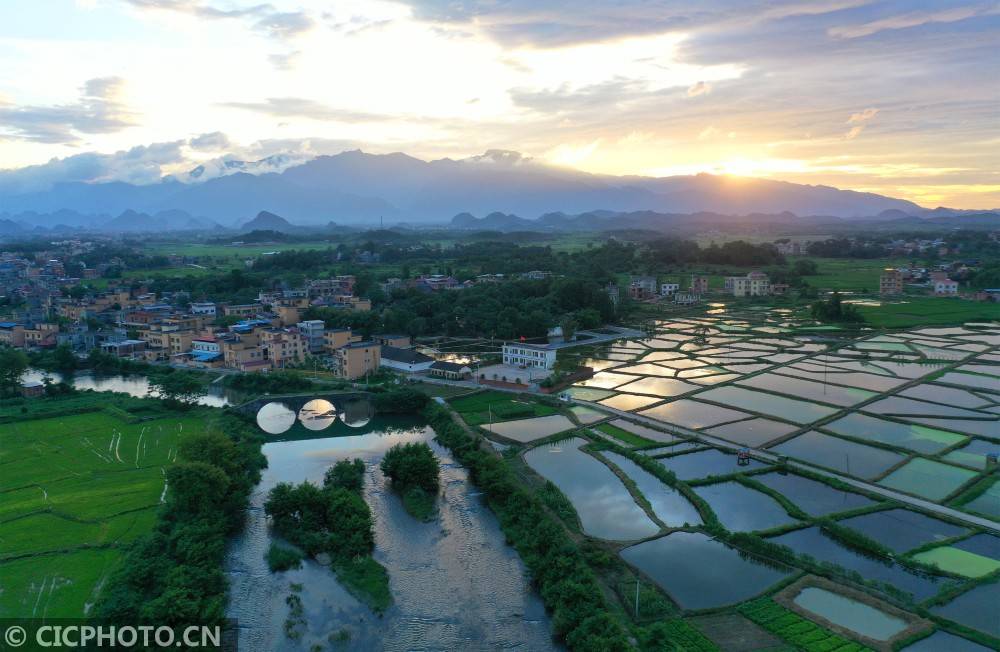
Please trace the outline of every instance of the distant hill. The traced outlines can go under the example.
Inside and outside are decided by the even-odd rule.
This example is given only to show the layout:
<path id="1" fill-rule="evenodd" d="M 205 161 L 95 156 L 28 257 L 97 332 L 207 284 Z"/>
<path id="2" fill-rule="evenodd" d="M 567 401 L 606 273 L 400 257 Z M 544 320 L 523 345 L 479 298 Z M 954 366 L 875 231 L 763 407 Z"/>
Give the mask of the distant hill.
<path id="1" fill-rule="evenodd" d="M 265 205 L 294 225 L 310 225 L 374 223 L 445 224 L 456 214 L 487 215 L 486 220 L 508 229 L 525 217 L 543 216 L 541 222 L 554 226 L 567 215 L 627 214 L 647 211 L 661 214 L 774 215 L 788 214 L 853 219 L 951 216 L 962 211 L 935 208 L 933 213 L 911 202 L 870 193 L 763 179 L 708 175 L 655 177 L 597 175 L 550 166 L 513 152 L 494 150 L 470 158 L 425 161 L 400 153 L 377 155 L 355 150 L 304 161 L 279 155 L 251 163 L 221 160 L 148 186 L 125 183 L 58 183 L 47 191 L 20 194 L 0 193 L 0 210 L 14 221 L 31 227 L 63 224 L 76 228 L 95 228 L 107 222 L 123 230 L 145 229 L 111 217 L 132 210 L 131 219 L 142 220 L 178 211 L 232 228 Z M 22 221 L 9 216 L 31 213 L 36 216 Z M 67 211 L 73 219 L 57 219 L 51 216 Z"/>
<path id="2" fill-rule="evenodd" d="M 282 217 L 268 211 L 260 211 L 256 217 L 242 225 L 240 229 L 246 231 L 270 231 L 282 233 L 287 233 L 296 230 L 296 227 Z"/>

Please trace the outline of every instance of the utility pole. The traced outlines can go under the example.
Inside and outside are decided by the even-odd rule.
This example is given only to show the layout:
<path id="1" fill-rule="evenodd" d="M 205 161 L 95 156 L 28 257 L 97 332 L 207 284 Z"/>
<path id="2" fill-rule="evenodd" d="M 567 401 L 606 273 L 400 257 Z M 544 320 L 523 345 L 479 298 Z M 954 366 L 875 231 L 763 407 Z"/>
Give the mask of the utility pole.
<path id="1" fill-rule="evenodd" d="M 637 621 L 639 617 L 639 580 L 640 579 L 636 578 L 636 584 L 635 607 L 635 617 Z"/>

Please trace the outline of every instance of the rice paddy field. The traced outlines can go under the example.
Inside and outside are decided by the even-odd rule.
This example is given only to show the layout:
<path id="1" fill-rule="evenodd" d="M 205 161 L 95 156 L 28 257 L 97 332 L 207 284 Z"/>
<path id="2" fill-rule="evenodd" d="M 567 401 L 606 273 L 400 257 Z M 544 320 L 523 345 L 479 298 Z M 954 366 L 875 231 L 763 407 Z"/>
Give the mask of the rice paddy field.
<path id="1" fill-rule="evenodd" d="M 0 617 L 29 616 L 51 618 L 84 617 L 122 554 L 122 547 L 151 530 L 165 490 L 165 469 L 176 457 L 179 443 L 186 435 L 206 428 L 205 414 L 201 411 L 174 417 L 155 418 L 132 423 L 101 411 L 49 418 L 24 420 L 0 425 Z"/>
<path id="2" fill-rule="evenodd" d="M 733 310 L 717 305 L 711 315 L 658 320 L 647 324 L 646 337 L 561 351 L 570 361 L 595 368 L 594 375 L 566 390 L 567 407 L 539 405 L 531 416 L 507 420 L 523 429 L 514 447 L 529 471 L 559 489 L 580 516 L 584 536 L 616 551 L 621 563 L 653 585 L 693 627 L 706 611 L 748 618 L 795 650 L 924 650 L 932 639 L 960 650 L 1000 649 L 1000 599 L 990 602 L 1000 584 L 1000 473 L 991 457 L 1000 451 L 1000 324 L 989 322 L 850 333 L 804 320 L 787 310 Z M 604 413 L 556 434 L 542 419 L 548 409 L 570 418 L 572 405 Z M 471 426 L 481 425 L 482 403 L 500 400 L 494 392 L 454 399 L 451 404 Z M 772 601 L 792 582 L 819 577 L 831 584 L 779 605 Z"/>

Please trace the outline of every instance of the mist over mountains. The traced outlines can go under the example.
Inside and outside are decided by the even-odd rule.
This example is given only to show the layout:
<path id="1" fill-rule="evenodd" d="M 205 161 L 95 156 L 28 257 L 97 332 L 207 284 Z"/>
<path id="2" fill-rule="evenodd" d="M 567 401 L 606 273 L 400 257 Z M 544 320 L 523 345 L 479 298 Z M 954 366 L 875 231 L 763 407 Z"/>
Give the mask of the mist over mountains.
<path id="1" fill-rule="evenodd" d="M 45 192 L 6 193 L 0 183 L 0 234 L 35 229 L 76 229 L 118 232 L 165 230 L 205 230 L 239 228 L 264 209 L 300 226 L 324 226 L 332 222 L 340 224 L 406 223 L 414 226 L 449 223 L 456 214 L 458 228 L 522 228 L 533 225 L 546 228 L 583 228 L 584 222 L 558 218 L 573 215 L 600 221 L 601 215 L 630 214 L 781 216 L 780 220 L 812 216 L 847 220 L 873 218 L 892 219 L 946 217 L 967 212 L 944 209 L 927 210 L 909 201 L 868 193 L 763 179 L 708 175 L 654 177 L 597 175 L 543 164 L 510 151 L 492 150 L 473 158 L 425 161 L 400 153 L 377 155 L 354 150 L 301 162 L 279 156 L 255 162 L 232 161 L 205 166 L 146 185 L 126 183 L 58 183 Z M 472 215 L 506 216 L 507 224 L 476 224 Z"/>

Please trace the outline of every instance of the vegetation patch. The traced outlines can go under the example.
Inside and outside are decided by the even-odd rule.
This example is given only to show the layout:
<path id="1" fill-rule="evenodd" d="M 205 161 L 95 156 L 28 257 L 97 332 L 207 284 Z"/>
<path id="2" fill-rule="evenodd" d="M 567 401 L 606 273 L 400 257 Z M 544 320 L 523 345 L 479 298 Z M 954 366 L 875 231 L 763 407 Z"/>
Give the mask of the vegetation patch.
<path id="1" fill-rule="evenodd" d="M 435 498 L 438 490 L 439 474 L 439 464 L 432 450 L 425 442 L 396 444 L 387 451 L 382 460 L 380 467 L 385 475 L 391 479 L 394 488 L 401 493 L 404 506 L 411 515 L 421 520 L 429 520 L 435 512 Z"/>
<path id="2" fill-rule="evenodd" d="M 458 412 L 466 423 L 475 426 L 490 423 L 492 414 L 492 421 L 498 421 L 508 419 L 500 414 L 515 414 L 519 418 L 524 418 L 553 415 L 559 412 L 558 408 L 527 398 L 521 398 L 516 395 L 494 391 L 487 391 L 450 400 L 450 404 L 454 410 Z"/>
<path id="3" fill-rule="evenodd" d="M 869 648 L 839 636 L 802 617 L 778 604 L 768 597 L 741 604 L 738 608 L 739 612 L 771 633 L 807 652 L 870 652 Z"/>
<path id="4" fill-rule="evenodd" d="M 292 548 L 272 543 L 266 555 L 266 559 L 271 572 L 277 572 L 300 568 L 303 556 L 300 552 Z"/>
<path id="5" fill-rule="evenodd" d="M 625 430 L 619 427 L 609 423 L 603 423 L 596 426 L 596 429 L 614 438 L 631 447 L 640 447 L 655 444 L 655 442 Z"/>

